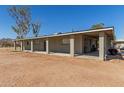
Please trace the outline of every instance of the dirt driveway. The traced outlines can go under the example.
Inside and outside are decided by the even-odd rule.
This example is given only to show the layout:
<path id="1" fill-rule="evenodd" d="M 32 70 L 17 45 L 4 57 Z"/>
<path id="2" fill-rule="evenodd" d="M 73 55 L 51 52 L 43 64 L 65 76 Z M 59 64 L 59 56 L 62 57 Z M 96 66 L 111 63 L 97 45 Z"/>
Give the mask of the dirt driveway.
<path id="1" fill-rule="evenodd" d="M 92 60 L 75 58 L 67 57 L 63 57 L 48 55 L 31 53 L 17 52 L 12 52 L 12 50 L 3 48 L 4 49 L 0 49 L 0 86 L 124 86 L 124 61 L 114 60 L 113 61 L 101 62 L 98 60 Z"/>

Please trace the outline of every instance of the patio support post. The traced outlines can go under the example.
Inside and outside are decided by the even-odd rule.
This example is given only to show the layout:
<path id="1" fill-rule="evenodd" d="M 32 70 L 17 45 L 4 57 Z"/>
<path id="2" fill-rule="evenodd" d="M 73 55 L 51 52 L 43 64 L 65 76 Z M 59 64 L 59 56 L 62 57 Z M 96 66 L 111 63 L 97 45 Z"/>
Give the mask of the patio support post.
<path id="1" fill-rule="evenodd" d="M 77 47 L 78 45 L 79 49 L 79 54 L 83 54 L 83 50 L 84 52 L 83 48 L 84 44 L 83 43 L 84 39 L 83 41 L 83 35 L 81 35 L 83 34 L 79 35 L 79 39 Z"/>
<path id="2" fill-rule="evenodd" d="M 25 41 L 23 41 L 23 50 L 25 50 Z"/>
<path id="3" fill-rule="evenodd" d="M 16 41 L 14 41 L 14 49 L 16 52 Z"/>
<path id="4" fill-rule="evenodd" d="M 106 58 L 106 36 L 104 32 L 100 32 L 99 35 L 99 59 L 103 60 L 103 62 Z"/>
<path id="5" fill-rule="evenodd" d="M 74 56 L 74 35 L 71 35 L 70 38 L 70 54 L 73 58 Z"/>
<path id="6" fill-rule="evenodd" d="M 49 39 L 47 37 L 46 42 L 46 52 L 48 55 L 50 51 L 49 50 Z"/>
<path id="7" fill-rule="evenodd" d="M 23 41 L 21 41 L 21 51 L 23 51 Z"/>
<path id="8" fill-rule="evenodd" d="M 31 40 L 31 52 L 35 51 L 34 50 L 33 40 Z"/>
<path id="9" fill-rule="evenodd" d="M 82 35 L 82 55 L 84 52 L 84 43 L 85 37 L 86 36 Z"/>

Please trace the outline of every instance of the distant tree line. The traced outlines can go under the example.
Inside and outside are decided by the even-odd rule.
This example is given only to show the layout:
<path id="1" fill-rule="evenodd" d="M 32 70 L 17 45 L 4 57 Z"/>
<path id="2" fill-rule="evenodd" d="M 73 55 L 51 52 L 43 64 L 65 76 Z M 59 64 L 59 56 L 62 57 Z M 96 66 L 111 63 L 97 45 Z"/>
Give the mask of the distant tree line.
<path id="1" fill-rule="evenodd" d="M 0 47 L 13 47 L 13 41 L 15 40 L 8 38 L 2 38 L 4 39 L 0 39 Z"/>

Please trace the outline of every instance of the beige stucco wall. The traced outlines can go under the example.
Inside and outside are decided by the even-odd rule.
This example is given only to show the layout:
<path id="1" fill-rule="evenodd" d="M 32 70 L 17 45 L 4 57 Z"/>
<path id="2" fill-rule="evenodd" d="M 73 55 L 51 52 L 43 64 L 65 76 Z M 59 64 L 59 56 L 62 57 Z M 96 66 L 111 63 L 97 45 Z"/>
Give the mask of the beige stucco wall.
<path id="1" fill-rule="evenodd" d="M 63 38 L 65 38 L 69 39 L 70 38 L 65 36 L 63 37 L 58 37 L 50 38 L 49 40 L 49 44 L 50 52 L 56 52 L 65 53 L 69 53 L 70 51 L 70 45 L 68 44 L 63 44 L 62 42 Z"/>
<path id="2" fill-rule="evenodd" d="M 80 54 L 84 53 L 84 37 L 81 33 L 80 35 L 75 35 L 75 45 L 74 49 L 75 47 L 75 52 L 76 54 Z"/>
<path id="3" fill-rule="evenodd" d="M 63 44 L 62 42 L 63 38 L 70 39 L 70 36 L 65 36 L 61 37 L 57 37 L 51 38 L 49 39 L 50 47 L 50 52 L 55 52 L 66 53 L 70 53 L 70 43 L 68 44 Z M 74 38 L 74 44 L 75 54 L 82 54 L 84 51 L 83 46 L 84 48 L 84 42 L 83 44 L 84 40 L 84 39 L 82 35 L 75 35 Z"/>
<path id="4" fill-rule="evenodd" d="M 33 50 L 36 51 L 44 51 L 44 42 L 46 42 L 42 39 L 37 39 L 39 40 L 34 40 L 33 43 Z"/>
<path id="5" fill-rule="evenodd" d="M 36 40 L 33 40 L 33 50 L 36 51 L 43 51 L 44 49 L 44 40 L 40 39 Z M 24 50 L 31 50 L 31 40 L 27 40 L 29 41 L 25 41 L 22 43 L 24 44 L 23 47 Z M 28 42 L 28 44 L 26 43 Z M 37 41 L 38 41 L 38 42 L 37 43 Z"/>

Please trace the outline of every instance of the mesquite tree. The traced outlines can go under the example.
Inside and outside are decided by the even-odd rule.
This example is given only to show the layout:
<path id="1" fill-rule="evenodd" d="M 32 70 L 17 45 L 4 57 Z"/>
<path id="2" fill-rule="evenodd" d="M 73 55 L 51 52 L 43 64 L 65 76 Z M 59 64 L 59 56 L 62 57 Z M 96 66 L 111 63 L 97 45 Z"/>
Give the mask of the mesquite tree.
<path id="1" fill-rule="evenodd" d="M 14 25 L 16 26 L 12 26 L 13 31 L 17 33 L 18 36 L 16 37 L 20 38 L 24 38 L 26 36 L 30 29 L 31 20 L 31 16 L 30 9 L 28 7 L 24 6 L 12 6 L 12 7 L 8 9 L 9 15 L 13 18 L 14 18 L 16 24 Z"/>

